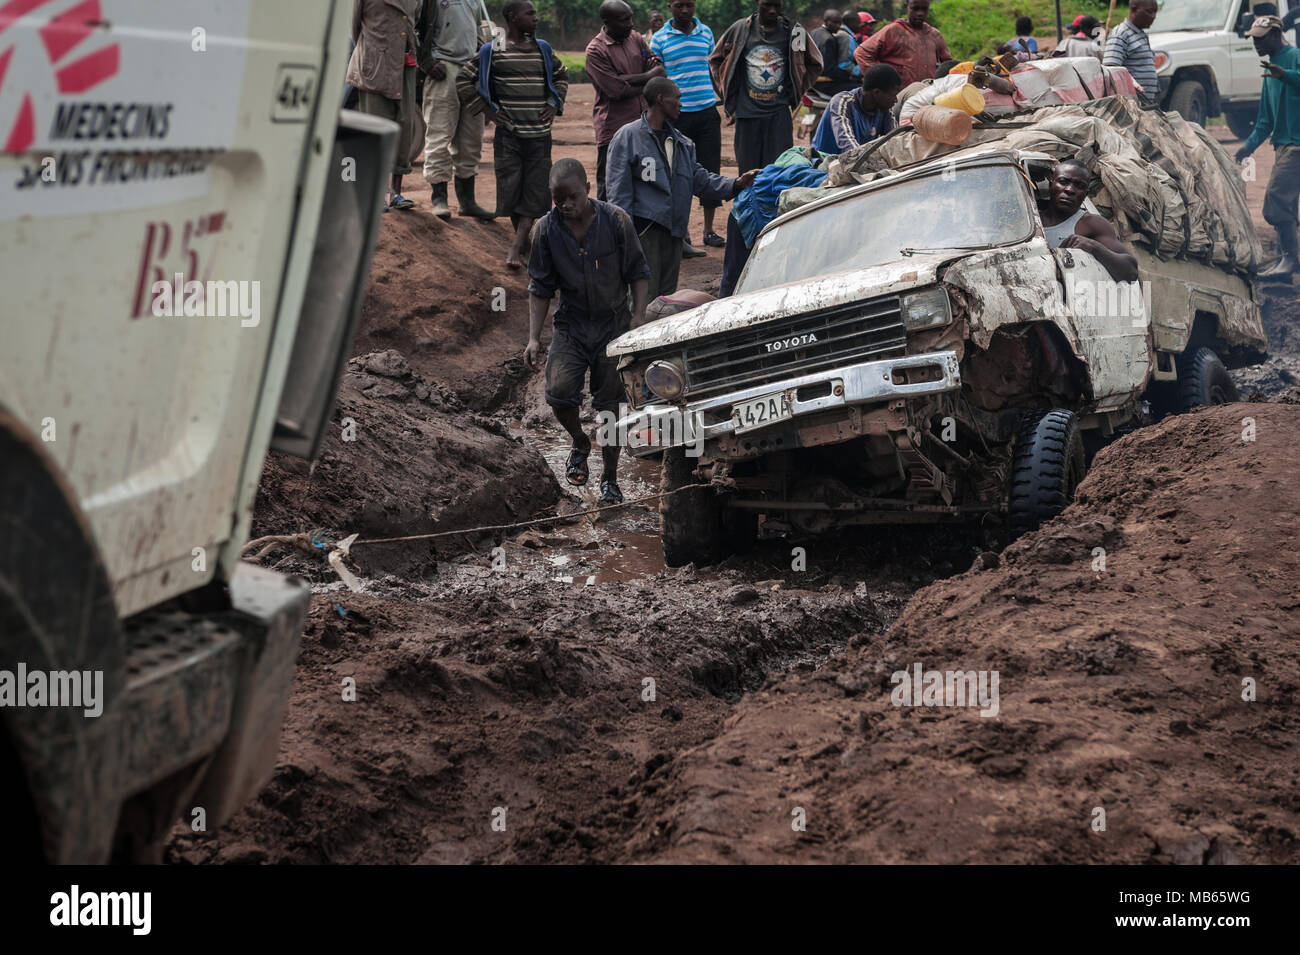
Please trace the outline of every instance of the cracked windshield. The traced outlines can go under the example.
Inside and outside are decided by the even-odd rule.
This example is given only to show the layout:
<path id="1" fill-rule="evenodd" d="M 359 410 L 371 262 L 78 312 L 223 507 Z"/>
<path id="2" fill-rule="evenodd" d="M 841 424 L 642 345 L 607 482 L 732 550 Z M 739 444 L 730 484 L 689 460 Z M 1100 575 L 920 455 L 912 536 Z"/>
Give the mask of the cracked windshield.
<path id="1" fill-rule="evenodd" d="M 912 253 L 1004 245 L 1027 239 L 1031 231 L 1024 181 L 1018 167 L 1007 163 L 960 168 L 947 180 L 941 170 L 916 180 L 879 188 L 798 217 L 771 230 L 760 237 L 736 291 L 747 292 L 907 258 Z M 855 242 L 844 241 L 850 231 L 856 232 Z"/>

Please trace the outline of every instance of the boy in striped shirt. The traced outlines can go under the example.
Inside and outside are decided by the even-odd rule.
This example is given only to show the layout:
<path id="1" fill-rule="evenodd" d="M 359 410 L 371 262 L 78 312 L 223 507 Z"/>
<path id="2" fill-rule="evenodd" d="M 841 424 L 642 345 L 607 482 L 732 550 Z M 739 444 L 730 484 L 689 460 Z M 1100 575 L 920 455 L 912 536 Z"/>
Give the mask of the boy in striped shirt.
<path id="1" fill-rule="evenodd" d="M 681 111 L 674 123 L 675 128 L 695 144 L 697 162 L 710 173 L 719 174 L 721 162 L 721 123 L 717 108 L 717 100 L 709 71 L 708 58 L 714 46 L 713 32 L 695 16 L 696 0 L 671 0 L 669 7 L 672 19 L 655 33 L 650 45 L 651 50 L 664 64 L 667 76 L 680 89 Z M 726 242 L 714 229 L 716 211 L 721 203 L 713 199 L 700 199 L 704 220 L 704 244 L 721 248 Z M 688 235 L 683 241 L 683 253 L 688 257 L 697 251 L 691 248 Z"/>
<path id="2" fill-rule="evenodd" d="M 472 112 L 480 109 L 496 127 L 493 142 L 497 197 L 497 215 L 508 215 L 516 232 L 505 263 L 510 269 L 522 269 L 530 230 L 534 221 L 550 210 L 551 127 L 554 118 L 562 112 L 568 85 L 567 69 L 545 41 L 535 38 L 538 14 L 530 0 L 507 0 L 502 11 L 507 30 L 485 45 L 457 76 L 457 93 L 463 105 Z"/>

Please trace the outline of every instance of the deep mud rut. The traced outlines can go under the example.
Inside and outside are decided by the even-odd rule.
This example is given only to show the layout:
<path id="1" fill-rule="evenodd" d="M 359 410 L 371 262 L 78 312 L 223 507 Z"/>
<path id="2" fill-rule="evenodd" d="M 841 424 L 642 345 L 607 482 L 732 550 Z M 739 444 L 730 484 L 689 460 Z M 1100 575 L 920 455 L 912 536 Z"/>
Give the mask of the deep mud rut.
<path id="1" fill-rule="evenodd" d="M 353 441 L 332 433 L 315 468 L 275 454 L 268 458 L 255 514 L 254 535 L 305 533 L 323 543 L 357 531 L 363 540 L 554 518 L 524 530 L 355 547 L 352 560 L 365 591 L 351 593 L 315 554 L 275 548 L 261 562 L 311 581 L 314 593 L 274 778 L 258 798 L 218 833 L 175 832 L 166 855 L 171 863 L 779 861 L 1296 861 L 1300 614 L 1293 540 L 1300 514 L 1294 483 L 1300 453 L 1300 295 L 1282 290 L 1267 302 L 1271 363 L 1235 374 L 1247 403 L 1162 422 L 1103 451 L 1074 508 L 999 556 L 983 552 L 973 531 L 880 528 L 809 541 L 773 539 L 714 568 L 664 568 L 654 501 L 595 517 L 572 515 L 596 503 L 599 456 L 587 488 L 570 488 L 561 474 L 568 445 L 519 359 L 527 329 L 525 281 L 495 266 L 507 247 L 504 225 L 431 218 L 425 191 L 407 190 L 421 201 L 414 213 L 386 217 L 360 333 L 335 417 L 355 422 Z M 1000 715 L 890 706 L 890 673 L 914 663 L 1001 671 Z M 591 161 L 588 88 L 577 87 L 553 154 Z M 628 500 L 658 493 L 658 465 L 624 458 L 618 474 Z M 721 250 L 684 263 L 682 286 L 716 290 Z M 1090 814 L 1100 805 L 1113 819 L 1108 838 L 1089 831 Z M 1240 701 L 1241 677 L 1257 680 L 1258 702 Z M 505 313 L 487 306 L 498 281 L 508 292 Z M 1242 443 L 1243 418 L 1255 418 L 1259 440 Z M 1105 548 L 1111 568 L 1095 571 L 1095 547 Z M 1257 215 L 1263 181 L 1250 194 Z"/>
<path id="2" fill-rule="evenodd" d="M 215 836 L 179 833 L 169 851 L 175 862 L 399 862 L 624 861 L 624 843 L 637 829 L 641 805 L 656 793 L 665 769 L 680 753 L 715 738 L 745 696 L 790 673 L 815 671 L 854 642 L 880 638 L 917 588 L 969 561 L 974 551 L 964 539 L 918 531 L 887 541 L 852 535 L 821 544 L 806 542 L 799 571 L 789 541 L 762 541 L 752 553 L 714 568 L 666 570 L 657 537 L 658 518 L 653 502 L 600 516 L 571 518 L 457 546 L 423 564 L 403 554 L 375 560 L 363 594 L 352 594 L 318 562 L 291 553 L 277 565 L 312 580 L 315 591 L 275 778 L 256 803 Z M 536 427 L 520 432 L 559 478 L 568 446 L 553 429 Z M 657 464 L 625 461 L 619 474 L 628 499 L 658 492 Z M 595 489 L 567 489 L 556 510 L 563 512 L 594 506 Z M 357 701 L 342 701 L 343 678 L 356 679 Z M 492 811 L 506 809 L 507 832 L 492 831 Z"/>

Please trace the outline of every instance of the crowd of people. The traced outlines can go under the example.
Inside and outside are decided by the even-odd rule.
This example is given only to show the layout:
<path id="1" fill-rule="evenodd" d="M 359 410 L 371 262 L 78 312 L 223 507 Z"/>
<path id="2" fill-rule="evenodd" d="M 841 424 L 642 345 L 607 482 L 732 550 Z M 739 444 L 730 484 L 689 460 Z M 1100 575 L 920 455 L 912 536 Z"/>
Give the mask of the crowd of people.
<path id="1" fill-rule="evenodd" d="M 1124 67 L 1149 105 L 1161 94 L 1147 32 L 1158 16 L 1157 0 L 1131 0 L 1126 18 L 1106 34 L 1094 16 L 1076 16 L 1063 42 L 1049 53 L 1040 49 L 1030 17 L 1017 18 L 1013 36 L 996 44 L 997 56 L 959 63 L 930 19 L 931 0 L 907 0 L 903 16 L 882 25 L 866 12 L 827 9 L 812 32 L 783 11 L 783 0 L 754 0 L 755 12 L 716 34 L 695 15 L 696 0 L 670 0 L 667 19 L 655 10 L 644 35 L 634 28 L 633 11 L 623 0 L 604 0 L 598 9 L 602 27 L 586 46 L 585 72 L 595 91 L 591 122 L 597 150 L 594 197 L 590 172 L 574 159 L 551 160 L 551 124 L 564 111 L 570 78 L 563 61 L 537 33 L 538 13 L 530 0 L 505 0 L 502 31 L 483 19 L 480 0 L 354 0 L 353 52 L 347 76 L 360 110 L 394 120 L 402 131 L 388 196 L 388 209 L 411 209 L 401 185 L 421 152 L 435 216 L 451 218 L 447 185 L 453 182 L 460 216 L 510 218 L 513 232 L 505 266 L 529 271 L 530 332 L 524 358 L 531 369 L 540 363 L 540 337 L 554 297 L 559 296 L 545 365 L 546 399 L 573 440 L 565 475 L 572 485 L 586 485 L 591 444 L 578 419 L 585 379 L 597 411 L 617 412 L 624 390 L 605 345 L 644 319 L 649 302 L 674 295 L 683 256 L 706 255 L 691 242 L 689 223 L 694 200 L 703 207 L 702 245 L 725 249 L 721 293 L 730 295 L 759 227 L 773 215 L 780 190 L 821 181 L 807 150 L 794 147 L 792 114 L 811 92 L 829 98 L 811 139 L 811 156 L 843 153 L 889 133 L 940 98 L 970 83 L 990 98 L 1015 102 L 1011 73 L 1026 61 L 1049 56 L 1096 57 L 1107 67 Z M 1300 268 L 1296 210 L 1300 187 L 1300 53 L 1285 41 L 1283 20 L 1258 14 L 1247 34 L 1265 61 L 1259 119 L 1236 159 L 1243 161 L 1267 138 L 1276 154 L 1263 214 L 1277 232 L 1283 259 L 1264 275 L 1288 279 Z M 1078 164 L 1060 163 L 1042 216 L 1057 245 L 1091 249 L 1118 280 L 1137 268 L 1107 221 L 1079 210 L 1089 171 Z M 474 188 L 487 123 L 493 126 L 496 211 L 478 205 Z M 600 504 L 622 502 L 616 476 L 618 447 L 604 447 Z M 730 127 L 739 176 L 721 175 L 723 125 Z M 717 209 L 735 199 L 723 236 L 717 231 Z"/>

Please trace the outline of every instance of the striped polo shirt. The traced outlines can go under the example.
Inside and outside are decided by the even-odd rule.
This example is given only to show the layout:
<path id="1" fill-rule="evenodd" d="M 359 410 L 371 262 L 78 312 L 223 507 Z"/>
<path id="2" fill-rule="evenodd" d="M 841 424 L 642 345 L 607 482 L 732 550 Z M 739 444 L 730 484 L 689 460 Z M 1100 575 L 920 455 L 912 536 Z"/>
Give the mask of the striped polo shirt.
<path id="1" fill-rule="evenodd" d="M 708 58 L 714 46 L 714 38 L 710 29 L 694 16 L 694 29 L 688 34 L 679 31 L 671 18 L 654 35 L 650 43 L 650 50 L 663 61 L 667 75 L 681 89 L 681 109 L 685 112 L 697 111 L 715 106 L 717 102 L 709 71 Z"/>
<path id="2" fill-rule="evenodd" d="M 1147 35 L 1143 30 L 1126 19 L 1112 31 L 1106 41 L 1103 62 L 1104 66 L 1120 66 L 1126 68 L 1137 84 L 1153 98 L 1158 95 L 1158 84 L 1153 55 Z"/>

